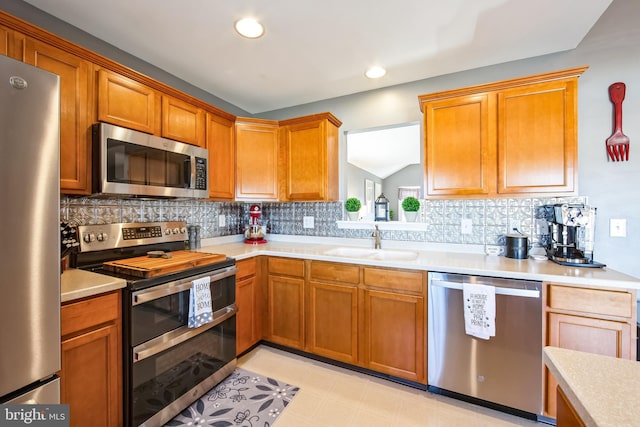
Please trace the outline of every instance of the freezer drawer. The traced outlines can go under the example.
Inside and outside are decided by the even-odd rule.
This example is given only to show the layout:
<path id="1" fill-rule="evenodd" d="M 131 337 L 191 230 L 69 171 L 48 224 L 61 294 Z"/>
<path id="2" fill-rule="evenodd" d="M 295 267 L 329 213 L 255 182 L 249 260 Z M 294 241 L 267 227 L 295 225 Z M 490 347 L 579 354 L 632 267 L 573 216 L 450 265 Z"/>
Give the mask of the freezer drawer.
<path id="1" fill-rule="evenodd" d="M 537 282 L 435 273 L 429 275 L 428 318 L 428 382 L 430 386 L 537 415 L 542 415 L 542 318 L 541 283 Z M 487 340 L 475 338 L 465 333 L 462 282 L 480 283 L 496 287 L 496 335 Z"/>
<path id="2" fill-rule="evenodd" d="M 22 394 L 2 403 L 11 404 L 56 404 L 60 403 L 60 380 L 56 375 L 47 382 L 33 389 L 26 391 Z"/>

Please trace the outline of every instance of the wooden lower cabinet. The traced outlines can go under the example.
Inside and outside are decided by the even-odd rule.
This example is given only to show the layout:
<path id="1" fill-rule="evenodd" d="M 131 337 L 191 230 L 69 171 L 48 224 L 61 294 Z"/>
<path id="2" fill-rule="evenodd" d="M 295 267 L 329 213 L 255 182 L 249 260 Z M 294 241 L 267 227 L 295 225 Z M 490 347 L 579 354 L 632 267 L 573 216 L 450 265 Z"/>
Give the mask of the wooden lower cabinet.
<path id="1" fill-rule="evenodd" d="M 545 310 L 546 334 L 545 345 L 632 360 L 636 359 L 636 332 L 635 291 L 624 291 L 582 288 L 555 284 L 546 284 L 545 293 Z M 556 394 L 557 382 L 549 370 L 545 367 L 545 415 L 555 418 L 557 405 Z"/>
<path id="2" fill-rule="evenodd" d="M 558 385 L 557 390 L 557 410 L 556 427 L 585 427 L 585 424 L 577 413 L 560 387 Z"/>
<path id="3" fill-rule="evenodd" d="M 257 272 L 257 258 L 251 258 L 244 260 L 238 261 L 236 265 L 238 269 L 236 285 L 236 303 L 238 307 L 238 311 L 236 317 L 236 351 L 238 355 L 244 352 L 260 341 L 262 337 L 261 317 L 262 309 L 262 289 L 260 285 L 260 276 Z"/>
<path id="4" fill-rule="evenodd" d="M 265 339 L 314 354 L 426 385 L 426 272 L 386 268 L 374 268 L 351 264 L 309 260 L 301 264 L 282 265 L 284 258 L 269 258 L 268 296 L 269 302 L 269 327 L 265 334 Z M 290 263 L 303 260 L 286 260 Z M 274 275 L 274 268 L 280 272 Z M 295 273 L 290 269 L 295 266 Z"/>
<path id="5" fill-rule="evenodd" d="M 267 291 L 267 316 L 265 338 L 271 342 L 302 350 L 304 349 L 305 339 L 304 296 L 305 298 L 304 261 L 299 259 L 269 257 L 268 262 Z"/>
<path id="6" fill-rule="evenodd" d="M 70 404 L 70 426 L 84 426 L 109 427 L 122 425 L 121 333 L 120 312 L 120 291 L 106 294 L 63 305 L 61 309 L 61 325 L 62 333 L 61 354 L 62 368 L 59 374 L 61 381 L 61 403 Z"/>
<path id="7" fill-rule="evenodd" d="M 360 267 L 355 265 L 317 261 L 309 261 L 309 267 L 307 325 L 307 336 L 306 351 L 346 363 L 356 364 L 359 360 L 358 343 L 358 314 L 359 310 L 358 293 L 358 286 L 360 279 Z"/>

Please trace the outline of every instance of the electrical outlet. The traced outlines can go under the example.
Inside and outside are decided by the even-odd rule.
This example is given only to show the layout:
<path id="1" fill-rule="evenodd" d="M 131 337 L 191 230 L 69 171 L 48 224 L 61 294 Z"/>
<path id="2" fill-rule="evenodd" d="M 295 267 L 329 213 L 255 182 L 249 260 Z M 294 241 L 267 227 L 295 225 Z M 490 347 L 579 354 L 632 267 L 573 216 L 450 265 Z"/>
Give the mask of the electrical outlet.
<path id="1" fill-rule="evenodd" d="M 626 219 L 612 219 L 614 218 L 610 219 L 610 237 L 626 237 Z"/>
<path id="2" fill-rule="evenodd" d="M 308 229 L 314 228 L 314 217 L 312 216 L 304 216 L 303 219 L 303 228 Z"/>
<path id="3" fill-rule="evenodd" d="M 461 223 L 461 234 L 472 234 L 472 219 L 468 218 L 462 218 Z"/>
<path id="4" fill-rule="evenodd" d="M 509 234 L 515 231 L 514 229 L 516 229 L 520 230 L 521 226 L 521 223 L 519 219 L 514 219 L 516 218 L 512 219 L 509 219 L 509 223 L 508 234 Z"/>
<path id="5" fill-rule="evenodd" d="M 218 223 L 219 227 L 224 227 L 226 224 L 226 216 L 224 215 L 219 215 L 218 219 Z"/>

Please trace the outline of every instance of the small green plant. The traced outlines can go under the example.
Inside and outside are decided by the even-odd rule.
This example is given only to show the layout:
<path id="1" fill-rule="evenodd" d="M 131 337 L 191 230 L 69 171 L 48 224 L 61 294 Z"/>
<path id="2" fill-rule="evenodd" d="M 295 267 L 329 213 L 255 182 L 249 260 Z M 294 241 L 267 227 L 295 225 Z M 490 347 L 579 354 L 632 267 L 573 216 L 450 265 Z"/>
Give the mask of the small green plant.
<path id="1" fill-rule="evenodd" d="M 412 196 L 407 196 L 402 202 L 402 207 L 405 212 L 417 212 L 420 208 L 420 201 L 416 198 Z"/>
<path id="2" fill-rule="evenodd" d="M 361 207 L 361 203 L 359 199 L 355 197 L 350 197 L 352 198 L 348 198 L 345 202 L 345 208 L 347 212 L 357 212 L 359 211 Z"/>

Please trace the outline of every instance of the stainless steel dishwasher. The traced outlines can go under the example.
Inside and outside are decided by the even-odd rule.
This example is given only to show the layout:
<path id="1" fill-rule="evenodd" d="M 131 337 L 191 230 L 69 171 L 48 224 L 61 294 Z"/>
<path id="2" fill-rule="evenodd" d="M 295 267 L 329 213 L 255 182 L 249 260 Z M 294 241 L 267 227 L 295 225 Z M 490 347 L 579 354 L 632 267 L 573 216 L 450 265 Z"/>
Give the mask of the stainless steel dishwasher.
<path id="1" fill-rule="evenodd" d="M 429 273 L 428 307 L 428 383 L 430 391 L 467 400 L 528 418 L 536 419 L 542 416 L 542 318 L 541 283 L 533 281 L 439 273 Z M 495 336 L 487 340 L 475 338 L 465 333 L 463 283 L 483 284 L 495 287 L 496 301 Z"/>

